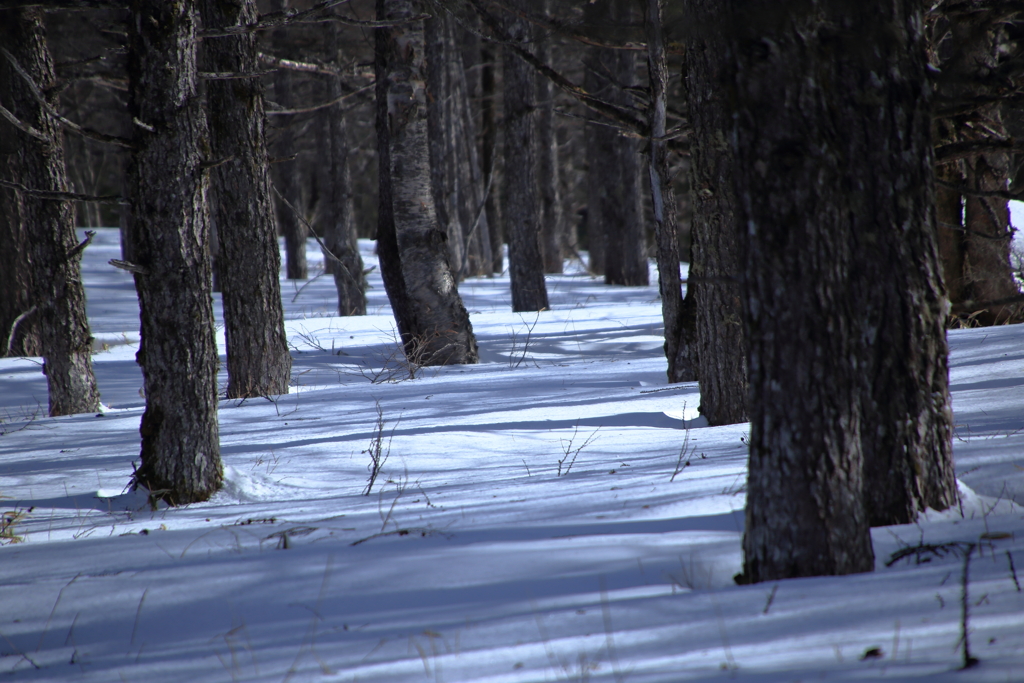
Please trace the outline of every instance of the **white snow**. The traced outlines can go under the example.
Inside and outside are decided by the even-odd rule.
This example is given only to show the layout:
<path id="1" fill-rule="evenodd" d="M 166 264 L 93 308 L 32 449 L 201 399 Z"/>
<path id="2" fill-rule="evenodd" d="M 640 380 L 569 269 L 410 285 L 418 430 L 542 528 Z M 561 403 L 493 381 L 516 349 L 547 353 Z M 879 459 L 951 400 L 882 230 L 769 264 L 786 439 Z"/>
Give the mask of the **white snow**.
<path id="1" fill-rule="evenodd" d="M 666 385 L 657 288 L 607 287 L 579 270 L 547 279 L 553 309 L 539 314 L 511 314 L 507 277 L 468 280 L 459 287 L 469 309 L 483 358 L 478 366 L 421 369 L 412 380 L 394 341 L 394 325 L 377 270 L 372 274 L 368 317 L 333 317 L 334 289 L 328 277 L 283 285 L 295 387 L 286 397 L 220 402 L 220 425 L 226 485 L 209 503 L 151 511 L 143 495 L 125 490 L 138 456 L 141 375 L 136 365 L 138 310 L 130 276 L 105 264 L 119 255 L 116 230 L 100 230 L 83 263 L 96 348 L 95 367 L 106 408 L 99 414 L 46 418 L 46 387 L 38 359 L 0 359 L 0 510 L 21 513 L 0 551 L 0 681 L 290 681 L 398 682 L 653 681 L 1024 681 L 1024 596 L 1014 581 L 1024 580 L 1024 509 L 1024 446 L 1024 325 L 950 332 L 956 463 L 964 502 L 958 509 L 925 514 L 917 525 L 874 530 L 875 573 L 737 587 L 732 580 L 741 564 L 747 425 L 711 428 L 697 415 L 697 385 Z M 975 542 L 969 569 L 969 643 L 981 665 L 960 672 L 963 546 L 946 545 L 885 565 L 901 548 Z M 365 491 L 379 404 L 388 459 L 369 496 Z M 370 243 L 363 242 L 364 260 L 375 266 Z M 310 262 L 322 262 L 311 242 Z"/>

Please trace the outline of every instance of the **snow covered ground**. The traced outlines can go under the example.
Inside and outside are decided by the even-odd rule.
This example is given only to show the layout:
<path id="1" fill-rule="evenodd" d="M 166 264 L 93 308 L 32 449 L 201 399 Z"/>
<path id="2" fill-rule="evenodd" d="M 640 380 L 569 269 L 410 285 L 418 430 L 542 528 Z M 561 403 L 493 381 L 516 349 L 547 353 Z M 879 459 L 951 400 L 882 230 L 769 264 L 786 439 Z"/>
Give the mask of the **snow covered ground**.
<path id="1" fill-rule="evenodd" d="M 116 230 L 100 230 L 83 263 L 96 346 L 94 361 L 106 409 L 101 413 L 50 419 L 38 359 L 0 359 L 0 504 L 14 522 L 0 551 L 0 681 L 264 681 L 423 682 L 629 681 L 1024 681 L 1024 507 L 1024 456 L 1024 325 L 950 332 L 957 468 L 964 495 L 960 509 L 927 515 L 919 524 L 874 530 L 875 573 L 736 587 L 743 519 L 747 424 L 709 429 L 696 414 L 696 385 L 666 386 L 657 288 L 607 287 L 581 272 L 547 278 L 553 309 L 539 314 L 511 314 L 507 277 L 469 280 L 460 286 L 479 341 L 482 361 L 476 366 L 421 370 L 411 379 L 395 343 L 394 325 L 377 270 L 372 274 L 368 317 L 333 318 L 334 290 L 328 277 L 283 285 L 295 387 L 286 397 L 220 403 L 220 427 L 227 486 L 208 503 L 151 512 L 143 496 L 125 491 L 138 450 L 141 375 L 137 367 L 138 311 L 130 276 L 105 264 L 119 255 Z M 970 648 L 981 664 L 961 672 L 964 551 L 972 543 L 966 599 Z M 387 461 L 367 496 L 369 450 L 379 436 Z M 368 243 L 362 243 L 367 266 L 376 264 Z"/>

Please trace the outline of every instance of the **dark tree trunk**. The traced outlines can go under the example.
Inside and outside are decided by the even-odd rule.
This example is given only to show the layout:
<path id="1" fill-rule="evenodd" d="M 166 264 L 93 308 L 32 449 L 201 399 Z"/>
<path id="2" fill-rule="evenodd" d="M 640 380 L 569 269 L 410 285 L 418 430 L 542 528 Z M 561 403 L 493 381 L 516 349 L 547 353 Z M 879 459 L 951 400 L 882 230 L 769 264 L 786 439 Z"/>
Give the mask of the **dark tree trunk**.
<path id="1" fill-rule="evenodd" d="M 449 49 L 452 56 L 448 61 L 453 103 L 452 120 L 454 151 L 456 210 L 462 228 L 465 251 L 463 266 L 463 276 L 475 276 L 490 275 L 491 269 L 490 218 L 487 214 L 485 200 L 486 180 L 483 176 L 480 159 L 477 149 L 476 125 L 471 106 L 471 90 L 467 74 L 468 65 L 464 60 L 464 51 L 459 50 L 455 43 L 456 27 L 454 19 L 446 14 L 445 19 L 449 26 Z"/>
<path id="2" fill-rule="evenodd" d="M 499 184 L 494 182 L 494 177 L 497 172 L 496 163 L 498 159 L 498 128 L 496 118 L 496 100 L 498 93 L 495 83 L 496 51 L 488 42 L 481 45 L 481 96 L 480 100 L 481 134 L 481 167 L 486 195 L 485 200 L 485 211 L 489 220 L 491 255 L 491 273 L 502 273 L 504 269 L 504 240 L 502 228 L 504 222 L 499 212 L 496 188 Z"/>
<path id="3" fill-rule="evenodd" d="M 1007 199 L 983 194 L 1006 191 L 1010 180 L 1010 155 L 1004 152 L 992 152 L 938 164 L 935 177 L 941 182 L 936 194 L 939 244 L 943 273 L 949 299 L 954 304 L 969 303 L 974 310 L 967 314 L 971 325 L 991 325 L 1020 320 L 1024 309 L 1020 304 L 989 306 L 984 304 L 1019 294 L 1010 260 L 1011 234 Z M 1000 52 L 1005 43 L 1000 37 L 1004 29 L 1004 18 L 1000 12 L 989 13 L 981 7 L 975 12 L 944 15 L 940 6 L 931 17 L 932 57 L 938 69 L 937 92 L 945 101 L 967 101 L 992 97 L 992 74 L 1001 69 Z M 942 144 L 1007 138 L 1001 104 L 978 105 L 971 111 L 936 121 L 936 141 Z"/>
<path id="4" fill-rule="evenodd" d="M 656 243 L 656 256 L 659 272 L 659 287 L 662 303 L 666 356 L 668 363 L 668 381 L 672 383 L 696 380 L 695 344 L 691 295 L 684 302 L 680 277 L 677 208 L 669 170 L 666 131 L 668 69 L 662 24 L 662 10 L 659 0 L 645 0 L 645 29 L 648 48 L 648 66 L 651 103 L 648 114 L 651 139 L 649 149 L 649 172 Z"/>
<path id="5" fill-rule="evenodd" d="M 32 266 L 30 310 L 38 317 L 39 346 L 44 360 L 43 371 L 47 378 L 49 398 L 49 414 L 54 416 L 95 411 L 99 406 L 99 394 L 91 363 L 91 338 L 85 308 L 85 294 L 80 275 L 80 262 L 84 244 L 77 247 L 73 207 L 69 201 L 53 201 L 28 194 L 21 199 L 22 230 L 29 250 L 22 255 Z M 45 40 L 42 12 L 38 9 L 9 10 L 2 14 L 2 43 L 24 73 L 17 75 L 11 57 L 6 57 L 3 67 L 11 98 L 7 104 L 22 122 L 36 131 L 36 136 L 19 132 L 21 143 L 16 179 L 31 189 L 61 192 L 68 191 L 61 126 L 43 107 L 33 94 L 33 90 L 52 100 L 56 84 L 53 64 Z M 10 332 L 9 327 L 2 336 L 5 346 Z"/>
<path id="6" fill-rule="evenodd" d="M 33 265 L 29 256 L 29 243 L 23 216 L 21 195 L 13 190 L 0 187 L 0 246 L 0 297 L 0 356 L 41 356 L 38 319 L 32 310 Z M 0 118 L 0 179 L 14 181 L 18 174 L 19 133 L 15 128 Z M 13 75 L 8 68 L 0 68 L 0 103 L 11 103 L 8 75 Z M 0 15 L 6 25 L 15 25 L 5 12 Z"/>
<path id="7" fill-rule="evenodd" d="M 558 145 L 554 122 L 554 86 L 548 78 L 537 78 L 537 180 L 541 206 L 540 224 L 542 237 L 541 241 L 545 272 L 554 274 L 563 273 L 564 247 L 564 227 L 560 194 Z M 545 63 L 551 63 L 551 38 L 540 39 L 537 56 Z M 550 11 L 551 0 L 544 0 L 544 12 Z"/>
<path id="8" fill-rule="evenodd" d="M 355 228 L 351 177 L 348 160 L 349 150 L 347 127 L 343 106 L 340 102 L 324 110 L 323 114 L 327 119 L 325 143 L 329 149 L 328 179 L 321 221 L 325 231 L 323 238 L 326 246 L 336 261 L 325 257 L 336 284 L 339 316 L 366 315 L 366 281 Z M 327 26 L 327 42 L 329 58 L 336 61 L 340 52 L 341 24 L 332 23 Z M 327 76 L 327 101 L 333 101 L 342 95 L 341 80 L 335 76 Z"/>
<path id="9" fill-rule="evenodd" d="M 286 278 L 304 280 L 308 278 L 308 269 L 306 255 L 307 229 L 297 213 L 302 207 L 302 198 L 299 174 L 299 164 L 297 158 L 274 164 L 273 182 L 280 196 L 275 204 L 278 227 L 285 240 L 286 268 Z M 291 116 L 279 116 L 281 121 L 276 143 L 277 157 L 287 159 L 296 154 L 296 143 Z M 297 106 L 293 96 L 291 80 L 293 74 L 280 68 L 273 76 L 274 97 L 278 105 L 287 109 Z M 289 28 L 283 27 L 273 31 L 272 41 L 279 55 L 286 54 L 288 42 Z M 291 0 L 273 0 L 274 11 L 287 11 Z"/>
<path id="10" fill-rule="evenodd" d="M 732 135 L 744 271 L 741 280 L 749 354 L 751 424 L 744 579 L 753 582 L 793 577 L 870 571 L 874 565 L 868 522 L 899 505 L 897 490 L 942 492 L 929 497 L 940 509 L 954 500 L 949 443 L 950 426 L 941 294 L 932 222 L 931 127 L 918 4 L 910 0 L 878 0 L 853 6 L 844 0 L 819 0 L 800 13 L 782 11 L 765 0 L 743 6 L 744 20 L 759 31 L 738 31 L 729 47 L 736 75 L 736 126 Z"/>
<path id="11" fill-rule="evenodd" d="M 418 365 L 475 363 L 478 359 L 477 345 L 467 313 L 458 292 L 448 257 L 447 236 L 437 221 L 431 187 L 430 158 L 428 145 L 423 23 L 407 21 L 389 29 L 375 29 L 376 112 L 379 170 L 378 250 L 384 281 L 409 362 Z M 376 0 L 377 19 L 401 21 L 416 15 L 419 7 L 409 0 Z"/>
<path id="12" fill-rule="evenodd" d="M 143 371 L 146 406 L 140 429 L 142 437 L 141 464 L 134 475 L 134 483 L 149 490 L 151 497 L 174 505 L 206 500 L 220 487 L 223 476 L 219 453 L 216 384 L 217 357 L 210 283 L 211 276 L 201 148 L 205 127 L 201 100 L 197 92 L 196 39 L 197 12 L 194 0 L 168 4 L 131 0 L 128 27 L 129 111 L 135 124 L 134 151 L 127 172 L 127 202 L 133 214 L 133 249 L 135 256 L 135 281 L 141 308 L 141 344 L 136 357 Z"/>
<path id="13" fill-rule="evenodd" d="M 218 273 L 223 295 L 228 377 L 227 398 L 240 398 L 288 393 L 291 364 L 285 333 L 279 276 L 280 256 L 275 229 L 266 143 L 263 87 L 258 77 L 208 81 L 206 88 L 211 154 L 215 160 L 226 160 L 213 170 L 211 176 L 219 250 Z M 254 73 L 259 71 L 254 33 L 205 40 L 203 44 L 208 72 Z M 257 14 L 254 0 L 202 0 L 203 24 L 209 29 L 255 22 Z"/>
<path id="14" fill-rule="evenodd" d="M 424 22 L 425 58 L 427 74 L 428 131 L 430 154 L 431 184 L 438 223 L 446 233 L 450 260 L 453 272 L 458 280 L 462 278 L 465 251 L 464 237 L 457 206 L 458 198 L 456 192 L 456 164 L 464 161 L 455 157 L 455 122 L 450 61 L 455 56 L 449 41 L 450 29 L 446 13 L 442 11 Z"/>
<path id="15" fill-rule="evenodd" d="M 612 202 L 606 202 L 606 194 L 615 182 L 615 170 L 611 161 L 614 157 L 612 132 L 598 123 L 587 122 L 584 129 L 586 164 L 586 190 L 587 204 L 585 221 L 588 258 L 587 269 L 593 275 L 604 275 L 606 270 L 606 248 L 607 222 L 603 213 Z M 602 83 L 599 77 L 600 62 L 594 57 L 600 52 L 599 48 L 587 48 L 590 55 L 589 61 L 585 64 L 584 89 L 588 92 L 600 92 Z"/>
<path id="16" fill-rule="evenodd" d="M 533 69 L 509 48 L 503 51 L 504 105 L 504 123 L 505 139 L 504 150 L 503 217 L 509 242 L 509 270 L 511 282 L 513 312 L 545 310 L 549 305 L 544 276 L 544 265 L 540 247 L 540 208 L 537 196 L 536 179 L 536 166 L 535 77 Z M 524 19 L 511 15 L 505 28 L 510 37 L 517 42 L 526 43 L 531 40 L 530 24 Z M 523 10 L 522 0 L 515 0 L 510 6 Z"/>
<path id="17" fill-rule="evenodd" d="M 700 385 L 701 412 L 712 426 L 745 422 L 747 418 L 747 392 L 746 353 L 738 277 L 740 271 L 736 197 L 733 185 L 733 158 L 727 142 L 732 119 L 723 99 L 728 91 L 728 76 L 720 54 L 726 49 L 720 35 L 713 32 L 696 32 L 686 45 L 688 111 L 693 130 L 690 143 L 693 205 L 690 264 L 687 287 L 694 297 L 697 349 L 697 373 Z M 689 0 L 687 15 L 698 25 L 714 25 L 722 20 L 724 7 L 719 0 Z"/>

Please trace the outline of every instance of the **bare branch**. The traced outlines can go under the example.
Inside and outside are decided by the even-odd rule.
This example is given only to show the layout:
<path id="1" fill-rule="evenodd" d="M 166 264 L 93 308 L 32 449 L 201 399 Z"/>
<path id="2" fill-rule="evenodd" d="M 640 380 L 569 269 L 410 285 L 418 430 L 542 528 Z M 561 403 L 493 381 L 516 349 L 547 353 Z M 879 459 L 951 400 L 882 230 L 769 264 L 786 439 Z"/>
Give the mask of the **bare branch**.
<path id="1" fill-rule="evenodd" d="M 0 115 L 17 128 L 30 136 L 40 140 L 47 140 L 46 135 L 37 129 L 19 119 L 11 112 L 0 104 Z"/>
<path id="2" fill-rule="evenodd" d="M 625 125 L 644 138 L 649 136 L 649 128 L 647 123 L 636 116 L 630 111 L 602 100 L 588 93 L 582 88 L 576 85 L 550 67 L 509 37 L 501 25 L 500 21 L 488 12 L 482 5 L 480 0 L 469 0 L 488 27 L 495 34 L 496 38 L 476 33 L 482 38 L 512 50 L 528 64 L 562 90 L 599 114 Z"/>
<path id="3" fill-rule="evenodd" d="M 115 259 L 111 259 L 107 263 L 116 268 L 140 275 L 148 275 L 149 273 L 148 269 L 142 266 L 126 261 Z"/>
<path id="4" fill-rule="evenodd" d="M 3 179 L 0 179 L 0 186 L 7 187 L 21 192 L 26 195 L 37 198 L 58 201 L 108 202 L 119 202 L 123 198 L 119 195 L 107 195 L 99 196 L 68 192 L 32 189 L 16 182 Z"/>
<path id="5" fill-rule="evenodd" d="M 120 146 L 127 148 L 132 148 L 132 144 L 123 138 L 109 135 L 85 128 L 65 118 L 49 103 L 32 77 L 25 71 L 17 60 L 6 48 L 0 47 L 0 52 L 5 56 L 12 67 L 27 84 L 32 95 L 48 114 L 69 129 L 83 136 L 97 141 Z"/>
<path id="6" fill-rule="evenodd" d="M 260 51 L 257 56 L 260 62 L 264 63 L 277 68 L 295 71 L 328 75 L 341 76 L 342 74 L 340 70 L 332 66 L 298 61 L 280 58 Z"/>
<path id="7" fill-rule="evenodd" d="M 45 2 L 34 2 L 27 0 L 0 0 L 0 10 L 32 8 L 40 8 L 46 11 L 94 9 L 127 9 L 127 0 L 52 0 Z"/>
<path id="8" fill-rule="evenodd" d="M 266 115 L 290 115 L 308 113 L 330 107 L 370 90 L 375 86 L 375 81 L 363 87 L 327 102 L 303 108 L 293 109 L 267 110 Z"/>
<path id="9" fill-rule="evenodd" d="M 1024 303 L 1024 294 L 1017 295 L 985 302 L 980 302 L 972 300 L 968 300 L 952 305 L 950 311 L 953 315 L 959 315 L 968 314 L 988 309 L 1022 303 Z"/>
<path id="10" fill-rule="evenodd" d="M 307 10 L 299 11 L 293 9 L 261 15 L 256 23 L 244 25 L 203 30 L 199 34 L 201 38 L 225 37 L 270 29 L 291 24 L 337 22 L 348 25 L 366 28 L 384 28 L 402 25 L 429 18 L 428 14 L 421 14 L 411 18 L 397 21 L 366 21 L 351 19 L 335 14 L 321 14 L 327 10 L 344 3 L 349 0 L 323 0 Z"/>
<path id="11" fill-rule="evenodd" d="M 968 158 L 988 153 L 1009 152 L 1019 153 L 1024 151 L 1024 143 L 1020 142 L 1013 138 L 998 140 L 975 140 L 956 142 L 940 146 L 935 149 L 935 161 L 940 163 L 956 159 Z"/>

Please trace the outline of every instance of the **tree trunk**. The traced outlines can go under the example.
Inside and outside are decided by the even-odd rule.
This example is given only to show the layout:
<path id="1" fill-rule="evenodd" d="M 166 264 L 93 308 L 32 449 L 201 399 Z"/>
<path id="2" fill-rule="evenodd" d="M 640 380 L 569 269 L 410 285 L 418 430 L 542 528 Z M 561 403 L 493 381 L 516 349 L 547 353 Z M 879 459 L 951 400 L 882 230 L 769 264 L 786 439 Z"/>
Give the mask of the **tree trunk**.
<path id="1" fill-rule="evenodd" d="M 135 124 L 134 151 L 127 172 L 127 202 L 133 214 L 133 249 L 135 256 L 135 281 L 141 308 L 141 344 L 136 357 L 143 371 L 146 406 L 140 429 L 142 437 L 141 464 L 134 474 L 134 484 L 148 489 L 153 500 L 161 499 L 175 505 L 206 500 L 220 487 L 223 476 L 219 453 L 216 384 L 217 357 L 210 283 L 211 276 L 201 148 L 205 127 L 201 100 L 197 92 L 195 0 L 170 4 L 131 0 L 128 27 L 129 111 Z"/>
<path id="2" fill-rule="evenodd" d="M 219 247 L 218 272 L 223 295 L 228 377 L 227 398 L 240 398 L 288 393 L 291 359 L 287 346 L 279 278 L 280 254 L 276 237 L 266 144 L 263 87 L 258 77 L 227 80 L 210 80 L 206 86 L 211 155 L 215 160 L 226 160 L 214 169 L 211 178 Z M 250 33 L 205 40 L 203 44 L 208 72 L 254 73 L 259 71 L 255 34 Z M 254 0 L 202 0 L 203 25 L 211 29 L 255 22 L 257 14 Z"/>
<path id="3" fill-rule="evenodd" d="M 481 48 L 481 103 L 480 107 L 481 127 L 481 167 L 486 195 L 485 202 L 485 210 L 489 220 L 491 255 L 491 273 L 502 273 L 504 269 L 504 255 L 503 218 L 499 213 L 499 203 L 496 199 L 498 183 L 494 183 L 494 175 L 499 172 L 495 165 L 499 157 L 498 146 L 498 128 L 496 118 L 496 100 L 498 93 L 495 83 L 496 51 L 489 43 L 482 43 Z"/>
<path id="4" fill-rule="evenodd" d="M 28 194 L 21 199 L 21 218 L 28 251 L 22 255 L 32 267 L 30 308 L 38 318 L 39 345 L 44 360 L 43 371 L 47 378 L 49 398 L 49 414 L 53 416 L 96 411 L 99 406 L 99 393 L 91 364 L 92 340 L 86 315 L 84 289 L 81 282 L 80 261 L 84 245 L 77 245 L 72 202 L 50 200 Z M 54 104 L 55 77 L 53 64 L 45 40 L 42 11 L 37 8 L 3 12 L 1 43 L 10 51 L 4 66 L 11 99 L 6 103 L 21 121 L 37 131 L 37 135 L 19 134 L 21 144 L 16 179 L 30 189 L 64 192 L 68 190 L 60 124 L 43 107 L 33 94 L 33 89 Z M 12 56 L 24 73 L 18 76 Z M 10 332 L 9 327 L 3 336 L 5 345 Z"/>
<path id="5" fill-rule="evenodd" d="M 447 235 L 438 223 L 432 195 L 427 125 L 423 23 L 406 21 L 420 9 L 409 0 L 376 0 L 378 20 L 404 21 L 392 28 L 375 30 L 376 111 L 379 169 L 378 249 L 382 273 L 408 360 L 416 366 L 473 363 L 478 360 L 477 346 L 467 312 L 458 293 L 448 257 Z"/>
<path id="6" fill-rule="evenodd" d="M 554 122 L 554 86 L 548 78 L 536 78 L 537 91 L 536 96 L 538 113 L 537 120 L 537 180 L 541 206 L 540 226 L 544 268 L 545 273 L 559 274 L 563 272 L 564 248 L 564 227 L 560 194 L 558 145 Z M 545 63 L 551 63 L 551 41 L 549 37 L 540 40 L 538 46 L 538 58 Z M 544 0 L 544 11 L 549 12 L 552 0 Z"/>
<path id="7" fill-rule="evenodd" d="M 480 159 L 477 149 L 476 126 L 471 106 L 471 90 L 467 74 L 468 65 L 464 60 L 465 51 L 459 50 L 455 44 L 457 26 L 452 16 L 445 14 L 445 20 L 449 25 L 449 48 L 452 58 L 448 60 L 452 102 L 454 157 L 456 209 L 463 233 L 465 256 L 463 263 L 463 276 L 482 276 L 491 274 L 490 218 L 486 210 L 485 196 L 486 180 L 483 176 Z"/>
<path id="8" fill-rule="evenodd" d="M 29 256 L 28 236 L 23 218 L 21 194 L 13 190 L 0 187 L 0 246 L 0 297 L 0 356 L 41 356 L 38 321 L 39 317 L 30 313 L 33 287 L 33 265 Z M 18 130 L 0 118 L 0 179 L 14 181 L 18 176 L 18 155 L 20 143 Z M 8 68 L 0 68 L 0 103 L 11 103 L 9 76 L 14 76 Z M 16 25 L 8 12 L 0 15 L 6 25 Z"/>
<path id="9" fill-rule="evenodd" d="M 659 273 L 659 287 L 662 303 L 666 356 L 668 363 L 668 382 L 673 383 L 697 380 L 692 306 L 684 303 L 679 266 L 678 227 L 676 201 L 671 182 L 666 139 L 667 87 L 668 73 L 662 22 L 662 8 L 659 0 L 645 0 L 645 29 L 648 48 L 648 66 L 651 103 L 648 114 L 651 139 L 649 147 L 649 171 L 653 215 L 657 245 L 656 256 Z M 692 300 L 688 294 L 686 302 Z"/>
<path id="10" fill-rule="evenodd" d="M 747 390 L 746 353 L 738 277 L 740 271 L 736 197 L 733 185 L 733 158 L 727 142 L 732 120 L 722 97 L 729 91 L 726 72 L 721 55 L 726 48 L 719 33 L 701 32 L 686 43 L 688 111 L 693 130 L 690 143 L 694 210 L 691 231 L 691 256 L 687 288 L 694 296 L 697 349 L 697 373 L 700 385 L 701 411 L 711 426 L 739 423 L 747 421 Z M 687 16 L 699 25 L 719 23 L 723 16 L 723 4 L 717 0 L 689 0 Z"/>
<path id="11" fill-rule="evenodd" d="M 535 92 L 535 76 L 532 68 L 509 48 L 503 51 L 505 155 L 505 168 L 502 212 L 509 241 L 509 266 L 512 294 L 512 307 L 515 312 L 546 310 L 549 305 L 544 276 L 544 265 L 540 248 L 540 210 L 536 189 Z M 508 20 L 506 30 L 512 40 L 522 43 L 531 41 L 530 25 L 525 19 L 513 17 Z M 523 10 L 522 0 L 516 0 L 509 5 Z"/>
<path id="12" fill-rule="evenodd" d="M 454 57 L 449 43 L 450 27 L 446 20 L 447 14 L 442 11 L 424 22 L 425 58 L 427 73 L 428 132 L 430 152 L 431 184 L 438 223 L 446 233 L 452 271 L 457 279 L 461 279 L 464 265 L 464 236 L 458 213 L 455 180 L 456 164 L 464 161 L 455 157 L 454 102 L 449 61 Z"/>
<path id="13" fill-rule="evenodd" d="M 1018 304 L 986 307 L 984 303 L 1018 295 L 1019 291 L 1010 261 L 1011 231 L 1006 198 L 979 195 L 1007 190 L 1010 179 L 1010 155 L 1002 152 L 991 152 L 941 164 L 936 167 L 936 177 L 942 183 L 936 192 L 939 244 L 943 272 L 949 298 L 953 304 L 974 302 L 976 310 L 966 319 L 970 325 L 993 325 L 1021 319 L 1024 307 Z M 940 6 L 930 20 L 932 57 L 938 72 L 936 90 L 944 100 L 962 101 L 992 96 L 991 75 L 1001 69 L 1000 52 L 1005 44 L 1001 37 L 1004 27 L 1002 14 L 982 11 L 944 15 Z M 935 121 L 936 141 L 943 143 L 1007 139 L 1001 104 L 978 105 L 969 112 Z"/>
<path id="14" fill-rule="evenodd" d="M 586 191 L 587 203 L 585 220 L 588 258 L 587 269 L 593 275 L 605 275 L 607 260 L 606 239 L 608 221 L 602 212 L 606 210 L 606 195 L 615 182 L 613 140 L 610 130 L 598 123 L 586 122 L 584 129 L 586 164 Z M 585 63 L 584 88 L 587 92 L 600 93 L 603 83 L 598 75 L 602 67 L 596 56 L 600 52 L 600 48 L 588 48 L 589 58 Z"/>
<path id="15" fill-rule="evenodd" d="M 276 203 L 276 212 L 278 227 L 285 240 L 286 268 L 286 278 L 304 280 L 308 278 L 308 270 L 306 254 L 307 231 L 298 214 L 302 207 L 302 200 L 298 160 L 290 158 L 296 154 L 296 145 L 291 116 L 279 116 L 280 124 L 276 145 L 277 157 L 289 160 L 274 164 L 273 183 L 280 195 Z M 274 97 L 278 105 L 288 109 L 296 106 L 292 91 L 291 79 L 294 75 L 283 69 L 274 72 Z M 282 27 L 273 31 L 272 40 L 278 54 L 287 54 L 289 27 Z M 274 11 L 287 11 L 291 0 L 273 0 Z"/>
<path id="16" fill-rule="evenodd" d="M 953 500 L 945 339 L 942 327 L 942 302 L 932 221 L 931 126 L 918 3 L 908 0 L 877 0 L 854 7 L 844 0 L 819 0 L 800 13 L 780 11 L 775 3 L 744 4 L 744 20 L 759 32 L 739 32 L 730 43 L 731 60 L 737 71 L 733 146 L 744 271 L 741 280 L 749 354 L 751 426 L 744 579 L 752 582 L 872 570 L 873 559 L 868 522 L 894 507 L 897 488 L 907 492 L 942 491 L 930 499 L 943 508 Z"/>
<path id="17" fill-rule="evenodd" d="M 321 214 L 321 224 L 325 226 L 324 242 L 336 262 L 325 256 L 325 261 L 330 263 L 329 271 L 334 277 L 338 298 L 338 313 L 343 316 L 366 315 L 366 281 L 355 228 L 351 177 L 348 158 L 349 150 L 347 127 L 343 106 L 340 102 L 324 110 L 323 114 L 327 119 L 327 145 L 329 149 L 328 187 L 325 193 L 325 209 Z M 333 22 L 326 27 L 329 59 L 336 61 L 341 49 L 341 24 Z M 327 75 L 327 101 L 333 101 L 342 95 L 340 78 Z"/>

